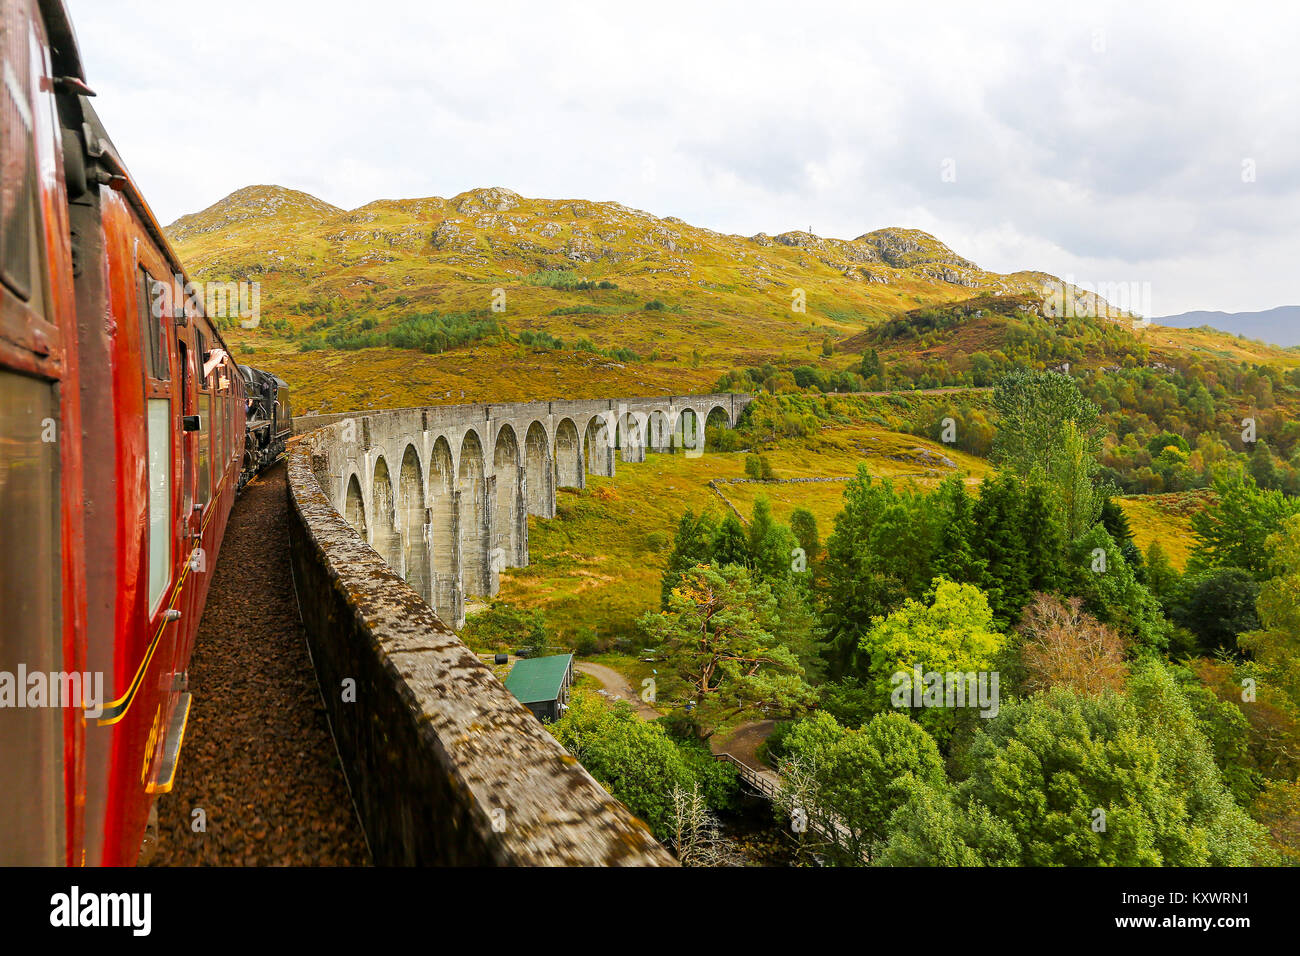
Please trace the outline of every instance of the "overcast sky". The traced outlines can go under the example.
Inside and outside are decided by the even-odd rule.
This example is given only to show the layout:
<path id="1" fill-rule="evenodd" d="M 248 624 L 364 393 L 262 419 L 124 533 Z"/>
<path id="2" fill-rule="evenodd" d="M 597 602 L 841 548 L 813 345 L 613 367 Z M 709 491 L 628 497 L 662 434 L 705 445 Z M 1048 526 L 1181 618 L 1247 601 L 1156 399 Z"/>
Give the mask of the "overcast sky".
<path id="1" fill-rule="evenodd" d="M 296 187 L 347 209 L 375 199 L 451 195 L 478 186 L 506 186 L 526 196 L 612 200 L 716 230 L 746 235 L 810 228 L 819 235 L 848 239 L 885 225 L 923 228 L 983 267 L 1004 272 L 1035 268 L 1090 283 L 1149 282 L 1151 315 L 1196 309 L 1259 310 L 1300 300 L 1300 5 L 1275 3 L 1068 3 L 820 3 L 608 2 L 591 4 L 328 0 L 68 0 L 98 112 L 164 224 L 252 183 Z"/>

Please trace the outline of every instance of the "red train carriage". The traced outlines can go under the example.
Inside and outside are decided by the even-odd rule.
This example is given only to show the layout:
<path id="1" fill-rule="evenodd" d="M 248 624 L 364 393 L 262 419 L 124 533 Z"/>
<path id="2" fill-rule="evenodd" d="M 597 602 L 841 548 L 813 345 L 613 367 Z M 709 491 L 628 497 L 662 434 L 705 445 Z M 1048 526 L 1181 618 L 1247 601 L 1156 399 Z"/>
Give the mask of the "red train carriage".
<path id="1" fill-rule="evenodd" d="M 238 479 L 245 438 L 245 379 L 203 309 L 201 295 L 173 293 L 184 286 L 183 269 L 91 108 L 71 25 L 61 0 L 0 0 L 4 81 L 0 85 L 0 629 L 0 864 L 135 864 L 155 796 L 171 788 L 189 707 L 185 672 Z"/>

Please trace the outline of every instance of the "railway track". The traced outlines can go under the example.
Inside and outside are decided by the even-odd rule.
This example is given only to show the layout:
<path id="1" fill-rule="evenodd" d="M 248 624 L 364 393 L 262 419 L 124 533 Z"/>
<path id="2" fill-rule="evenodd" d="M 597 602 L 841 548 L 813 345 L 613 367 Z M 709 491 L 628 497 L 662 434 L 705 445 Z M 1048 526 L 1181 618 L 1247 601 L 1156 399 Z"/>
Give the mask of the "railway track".
<path id="1" fill-rule="evenodd" d="M 174 790 L 159 800 L 159 845 L 151 865 L 369 865 L 370 858 L 335 751 L 302 631 L 288 561 L 286 472 L 282 461 L 248 484 L 232 510 L 189 669 L 189 687 L 194 700 Z"/>

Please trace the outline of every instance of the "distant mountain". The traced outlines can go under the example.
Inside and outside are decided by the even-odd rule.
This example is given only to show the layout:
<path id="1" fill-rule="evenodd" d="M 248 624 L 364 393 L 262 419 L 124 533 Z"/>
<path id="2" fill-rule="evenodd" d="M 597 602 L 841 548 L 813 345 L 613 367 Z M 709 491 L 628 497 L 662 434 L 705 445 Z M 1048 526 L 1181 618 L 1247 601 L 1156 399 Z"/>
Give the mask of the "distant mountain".
<path id="1" fill-rule="evenodd" d="M 610 202 L 529 199 L 501 187 L 474 189 L 452 197 L 375 201 L 349 212 L 297 190 L 263 185 L 246 187 L 199 212 L 179 218 L 166 230 L 196 279 L 259 279 L 268 314 L 290 320 L 294 331 L 344 331 L 352 321 L 385 326 L 415 312 L 467 312 L 489 305 L 484 287 L 509 289 L 509 321 L 515 329 L 536 328 L 557 335 L 585 334 L 590 320 L 573 320 L 574 314 L 620 316 L 639 310 L 646 301 L 661 300 L 682 316 L 652 330 L 620 328 L 627 324 L 608 317 L 589 333 L 599 344 L 664 349 L 664 339 L 724 328 L 706 336 L 714 345 L 774 356 L 787 349 L 807 350 L 810 326 L 821 335 L 837 336 L 923 304 L 959 301 L 976 294 L 1037 295 L 1064 284 L 1043 272 L 992 273 L 961 256 L 933 236 L 914 228 L 883 228 L 844 241 L 800 231 L 745 237 L 720 233 Z M 570 301 L 566 275 L 580 281 L 614 283 L 625 295 Z M 1076 309 L 1097 307 L 1095 295 L 1069 287 Z"/>
<path id="2" fill-rule="evenodd" d="M 1256 312 L 1227 313 L 1222 311 L 1196 311 L 1152 319 L 1153 324 L 1181 328 L 1194 328 L 1207 327 L 1284 347 L 1300 346 L 1300 304 Z"/>

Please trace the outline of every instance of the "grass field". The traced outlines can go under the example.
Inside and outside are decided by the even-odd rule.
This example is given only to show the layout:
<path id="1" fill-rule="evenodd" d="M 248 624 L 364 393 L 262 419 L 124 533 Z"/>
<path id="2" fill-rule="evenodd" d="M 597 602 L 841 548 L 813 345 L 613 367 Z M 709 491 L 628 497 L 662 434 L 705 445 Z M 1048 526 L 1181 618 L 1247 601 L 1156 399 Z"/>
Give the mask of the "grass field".
<path id="1" fill-rule="evenodd" d="M 1152 542 L 1158 540 L 1175 567 L 1184 571 L 1194 543 L 1191 525 L 1192 516 L 1213 502 L 1213 493 L 1204 491 L 1171 494 L 1126 497 L 1119 500 L 1129 520 L 1137 546 L 1145 553 Z"/>
<path id="2" fill-rule="evenodd" d="M 645 463 L 618 463 L 616 478 L 589 477 L 586 490 L 559 489 L 555 520 L 529 519 L 530 567 L 503 572 L 498 600 L 524 607 L 544 609 L 558 638 L 571 640 L 586 632 L 598 637 L 618 637 L 632 634 L 637 616 L 658 607 L 661 574 L 671 548 L 676 524 L 686 508 L 723 518 L 727 506 L 709 484 L 712 479 L 747 519 L 759 494 L 767 495 L 779 520 L 786 520 L 797 506 L 814 512 L 823 539 L 832 532 L 845 482 L 776 482 L 720 483 L 743 478 L 745 453 L 709 452 L 694 458 L 679 454 L 648 455 Z M 849 478 L 863 461 L 873 475 L 930 486 L 961 470 L 969 473 L 973 482 L 990 470 L 986 462 L 929 441 L 866 426 L 829 429 L 810 439 L 788 440 L 765 452 L 778 478 L 819 477 Z"/>

